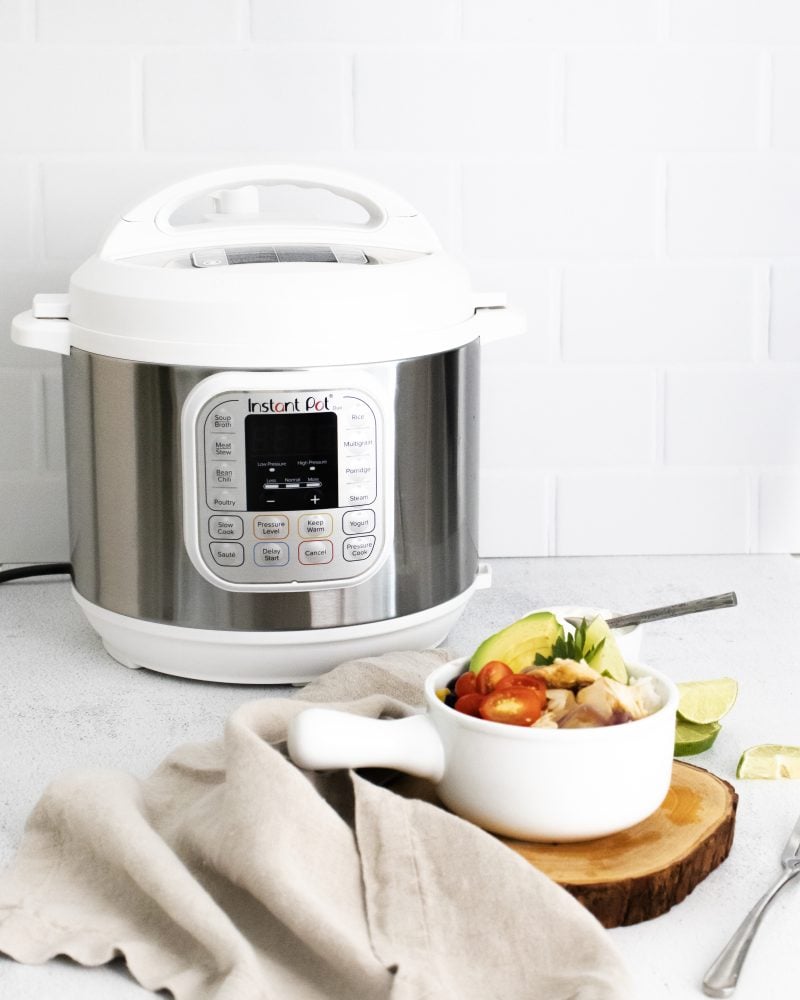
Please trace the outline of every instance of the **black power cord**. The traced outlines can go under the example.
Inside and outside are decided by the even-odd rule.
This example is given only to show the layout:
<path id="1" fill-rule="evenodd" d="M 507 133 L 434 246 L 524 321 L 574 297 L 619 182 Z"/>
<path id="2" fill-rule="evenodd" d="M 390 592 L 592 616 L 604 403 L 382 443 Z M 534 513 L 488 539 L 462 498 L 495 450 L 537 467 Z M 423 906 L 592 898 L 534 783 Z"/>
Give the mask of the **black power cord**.
<path id="1" fill-rule="evenodd" d="M 72 570 L 72 564 L 67 562 L 61 563 L 46 563 L 17 567 L 5 570 L 0 570 L 0 583 L 25 578 L 48 575 L 71 574 Z"/>

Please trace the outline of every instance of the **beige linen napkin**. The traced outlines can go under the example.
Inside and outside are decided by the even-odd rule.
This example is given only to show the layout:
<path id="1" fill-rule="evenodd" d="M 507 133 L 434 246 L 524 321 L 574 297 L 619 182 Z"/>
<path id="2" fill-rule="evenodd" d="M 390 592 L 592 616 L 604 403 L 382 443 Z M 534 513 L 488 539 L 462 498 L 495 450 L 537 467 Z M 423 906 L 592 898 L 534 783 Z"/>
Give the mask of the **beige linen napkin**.
<path id="1" fill-rule="evenodd" d="M 221 741 L 180 746 L 145 780 L 111 769 L 73 771 L 58 778 L 46 790 L 29 819 L 17 858 L 0 880 L 0 950 L 23 963 L 40 963 L 62 953 L 85 965 L 98 965 L 122 954 L 138 983 L 151 990 L 167 989 L 179 1000 L 518 1000 L 616 1000 L 630 995 L 625 970 L 605 930 L 568 894 L 488 834 L 432 804 L 404 798 L 351 772 L 303 773 L 286 758 L 284 742 L 289 720 L 309 702 L 339 702 L 360 715 L 399 717 L 421 703 L 422 678 L 448 655 L 442 651 L 392 654 L 342 665 L 289 699 L 266 698 L 244 704 L 228 718 Z"/>

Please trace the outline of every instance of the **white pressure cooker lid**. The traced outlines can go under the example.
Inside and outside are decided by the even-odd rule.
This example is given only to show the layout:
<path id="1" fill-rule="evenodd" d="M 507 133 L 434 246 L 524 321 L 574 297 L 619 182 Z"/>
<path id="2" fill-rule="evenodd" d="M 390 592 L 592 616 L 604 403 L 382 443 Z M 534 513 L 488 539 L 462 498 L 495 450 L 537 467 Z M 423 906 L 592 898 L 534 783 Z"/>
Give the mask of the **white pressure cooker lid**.
<path id="1" fill-rule="evenodd" d="M 280 368 L 372 363 L 430 354 L 455 348 L 480 337 L 493 339 L 521 331 L 522 319 L 504 308 L 502 296 L 476 296 L 463 265 L 444 252 L 425 218 L 396 194 L 370 181 L 326 168 L 281 165 L 216 171 L 168 187 L 122 215 L 101 246 L 72 276 L 68 295 L 39 295 L 31 311 L 14 318 L 13 337 L 19 343 L 67 354 L 72 347 L 107 356 L 149 363 L 235 368 Z M 261 213 L 257 187 L 280 185 L 325 189 L 364 208 L 366 222 L 317 224 L 274 222 Z M 189 203 L 210 194 L 218 210 L 186 225 L 175 214 Z"/>

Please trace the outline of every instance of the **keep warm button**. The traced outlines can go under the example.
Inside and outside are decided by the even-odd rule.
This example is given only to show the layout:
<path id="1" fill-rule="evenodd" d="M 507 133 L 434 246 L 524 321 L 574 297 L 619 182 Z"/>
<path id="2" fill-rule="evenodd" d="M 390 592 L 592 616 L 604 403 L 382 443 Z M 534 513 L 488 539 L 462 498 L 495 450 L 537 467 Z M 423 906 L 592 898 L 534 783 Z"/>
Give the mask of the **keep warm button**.
<path id="1" fill-rule="evenodd" d="M 357 537 L 344 539 L 343 547 L 343 554 L 346 561 L 361 561 L 366 559 L 371 555 L 375 545 L 376 540 L 374 535 Z"/>
<path id="2" fill-rule="evenodd" d="M 329 540 L 320 540 L 301 542 L 299 546 L 299 560 L 301 564 L 306 565 L 324 564 L 332 562 L 333 556 L 333 544 Z"/>

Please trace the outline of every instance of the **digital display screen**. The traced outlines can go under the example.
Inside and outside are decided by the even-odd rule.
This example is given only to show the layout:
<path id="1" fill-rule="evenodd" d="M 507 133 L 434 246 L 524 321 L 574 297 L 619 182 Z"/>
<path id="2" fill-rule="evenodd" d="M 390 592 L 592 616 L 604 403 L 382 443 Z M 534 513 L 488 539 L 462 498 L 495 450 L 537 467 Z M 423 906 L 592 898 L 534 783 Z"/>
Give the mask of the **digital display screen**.
<path id="1" fill-rule="evenodd" d="M 338 507 L 338 450 L 337 417 L 334 412 L 293 414 L 248 414 L 245 419 L 245 449 L 247 509 L 253 511 L 310 510 Z"/>

